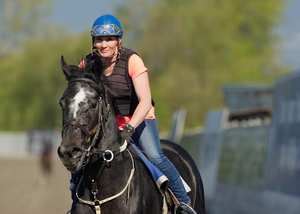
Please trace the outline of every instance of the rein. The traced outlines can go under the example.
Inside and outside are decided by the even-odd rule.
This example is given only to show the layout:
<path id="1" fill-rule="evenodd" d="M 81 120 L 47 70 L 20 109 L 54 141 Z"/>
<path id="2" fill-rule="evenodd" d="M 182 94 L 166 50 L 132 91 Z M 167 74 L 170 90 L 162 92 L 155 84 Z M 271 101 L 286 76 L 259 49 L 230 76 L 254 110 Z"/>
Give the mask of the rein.
<path id="1" fill-rule="evenodd" d="M 101 96 L 98 100 L 98 122 L 95 128 L 94 129 L 96 132 L 89 144 L 88 148 L 83 148 L 83 153 L 79 162 L 76 170 L 83 168 L 89 163 L 90 157 L 93 153 L 91 152 L 92 148 L 96 145 L 97 140 L 99 136 L 100 130 L 102 130 L 102 134 L 104 135 L 104 130 L 103 132 L 104 126 L 103 117 L 101 113 L 102 113 L 102 105 L 103 101 Z M 88 141 L 89 143 L 89 140 Z"/>
<path id="2" fill-rule="evenodd" d="M 98 121 L 97 125 L 94 129 L 96 132 L 91 141 L 88 141 L 91 143 L 87 143 L 85 144 L 89 144 L 88 148 L 82 148 L 83 152 L 83 153 L 79 162 L 76 170 L 79 170 L 85 167 L 89 162 L 90 158 L 93 154 L 98 156 L 97 161 L 100 157 L 101 158 L 107 163 L 111 162 L 114 158 L 116 156 L 127 148 L 128 144 L 126 140 L 118 149 L 114 150 L 107 149 L 103 151 L 104 150 L 98 150 L 95 146 L 97 142 L 100 132 L 101 129 L 102 131 L 102 140 L 105 136 L 104 131 L 105 126 L 104 123 L 104 119 L 102 115 L 103 109 L 104 111 L 103 104 L 103 99 L 100 97 L 98 101 Z M 109 109 L 109 105 L 108 104 L 107 109 Z"/>

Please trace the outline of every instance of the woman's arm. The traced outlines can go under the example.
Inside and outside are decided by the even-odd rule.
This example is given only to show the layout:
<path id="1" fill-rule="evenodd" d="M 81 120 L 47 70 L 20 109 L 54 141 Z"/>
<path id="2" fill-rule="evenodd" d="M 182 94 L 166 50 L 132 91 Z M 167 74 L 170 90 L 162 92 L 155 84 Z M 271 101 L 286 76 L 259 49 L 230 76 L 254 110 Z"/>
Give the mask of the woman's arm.
<path id="1" fill-rule="evenodd" d="M 133 79 L 133 83 L 139 102 L 129 123 L 131 126 L 136 127 L 141 123 L 144 121 L 145 117 L 151 108 L 152 107 L 150 85 L 149 83 L 148 72 L 144 72 L 140 74 L 140 75 Z"/>

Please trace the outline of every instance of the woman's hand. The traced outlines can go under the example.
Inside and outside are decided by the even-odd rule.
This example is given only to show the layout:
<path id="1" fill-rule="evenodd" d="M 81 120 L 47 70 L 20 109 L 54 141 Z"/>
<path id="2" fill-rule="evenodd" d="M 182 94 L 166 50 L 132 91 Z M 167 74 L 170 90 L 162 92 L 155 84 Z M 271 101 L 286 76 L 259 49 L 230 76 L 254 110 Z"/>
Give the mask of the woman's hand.
<path id="1" fill-rule="evenodd" d="M 77 66 L 82 70 L 84 70 L 86 65 L 84 58 L 83 57 L 80 61 L 79 65 Z"/>
<path id="2" fill-rule="evenodd" d="M 127 140 L 125 141 L 130 142 L 132 140 L 132 136 L 135 130 L 135 129 L 132 125 L 128 124 L 126 124 L 123 129 L 122 131 L 121 129 L 121 136 L 123 141 Z"/>

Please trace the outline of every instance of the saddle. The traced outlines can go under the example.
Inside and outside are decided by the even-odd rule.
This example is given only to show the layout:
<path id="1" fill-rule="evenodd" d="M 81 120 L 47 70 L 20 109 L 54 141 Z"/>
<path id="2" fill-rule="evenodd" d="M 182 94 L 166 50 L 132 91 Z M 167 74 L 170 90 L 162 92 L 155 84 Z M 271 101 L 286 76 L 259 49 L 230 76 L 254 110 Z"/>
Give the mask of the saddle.
<path id="1" fill-rule="evenodd" d="M 133 152 L 140 158 L 145 165 L 147 169 L 150 173 L 152 176 L 152 178 L 155 182 L 158 189 L 161 193 L 164 199 L 164 203 L 162 213 L 165 214 L 176 214 L 176 209 L 180 203 L 173 192 L 172 191 L 168 186 L 168 178 L 151 162 L 147 158 L 139 148 L 134 144 L 130 144 L 131 147 Z M 183 178 L 181 178 L 184 184 L 184 186 L 187 192 L 190 192 L 191 190 L 187 183 L 185 182 Z"/>

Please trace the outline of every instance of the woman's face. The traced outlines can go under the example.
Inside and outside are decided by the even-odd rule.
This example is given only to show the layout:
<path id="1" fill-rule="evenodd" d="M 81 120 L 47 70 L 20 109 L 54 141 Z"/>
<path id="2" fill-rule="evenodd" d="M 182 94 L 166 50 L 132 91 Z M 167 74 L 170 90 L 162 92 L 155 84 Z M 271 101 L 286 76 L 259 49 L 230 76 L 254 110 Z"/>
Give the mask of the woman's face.
<path id="1" fill-rule="evenodd" d="M 115 56 L 117 54 L 120 40 L 119 39 L 118 37 L 112 36 L 102 36 L 100 37 L 96 37 L 94 42 L 94 46 L 98 51 L 98 52 L 102 57 L 107 58 L 111 58 Z"/>

